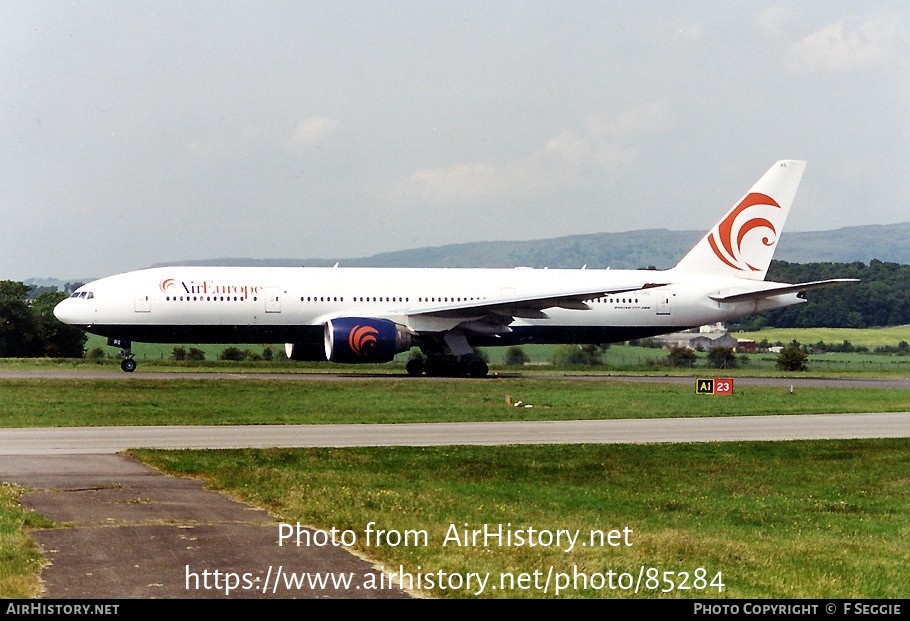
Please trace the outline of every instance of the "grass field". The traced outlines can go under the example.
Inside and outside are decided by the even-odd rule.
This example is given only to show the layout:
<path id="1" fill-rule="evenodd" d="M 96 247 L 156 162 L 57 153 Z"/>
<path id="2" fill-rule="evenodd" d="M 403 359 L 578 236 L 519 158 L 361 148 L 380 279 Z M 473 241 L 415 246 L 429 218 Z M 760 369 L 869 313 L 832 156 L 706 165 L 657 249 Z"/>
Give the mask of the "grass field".
<path id="1" fill-rule="evenodd" d="M 864 346 L 870 349 L 887 346 L 895 346 L 902 341 L 910 342 L 910 325 L 888 327 L 855 329 L 849 328 L 769 328 L 756 332 L 739 332 L 733 334 L 738 338 L 759 341 L 765 339 L 772 343 L 778 342 L 783 344 L 787 344 L 795 340 L 803 344 L 814 344 L 822 341 L 828 344 L 840 344 L 847 340 L 855 346 Z"/>
<path id="2" fill-rule="evenodd" d="M 871 598 L 907 598 L 910 594 L 906 571 L 910 563 L 910 530 L 906 519 L 910 506 L 910 440 L 725 443 L 638 446 L 606 445 L 206 451 L 137 451 L 138 457 L 171 473 L 204 478 L 212 487 L 269 510 L 281 521 L 353 533 L 357 550 L 391 571 L 465 577 L 471 571 L 489 577 L 484 590 L 453 581 L 422 591 L 427 596 L 453 598 L 478 597 Z M 500 545 L 495 538 L 469 545 L 465 533 L 486 527 L 494 532 L 518 531 L 526 545 Z M 551 533 L 561 530 L 579 537 L 574 546 L 530 534 L 530 528 Z M 367 545 L 366 532 L 371 521 L 374 529 L 402 536 L 378 545 L 375 537 Z M 617 531 L 613 546 L 603 543 L 597 532 Z M 526 589 L 509 579 L 525 573 Z M 638 594 L 629 586 L 643 574 Z M 543 588 L 550 570 L 554 578 Z"/>
<path id="3" fill-rule="evenodd" d="M 741 386 L 729 398 L 695 394 L 695 381 L 690 385 L 525 377 L 476 380 L 425 379 L 378 377 L 303 381 L 220 379 L 145 380 L 138 374 L 114 381 L 101 379 L 21 379 L 0 381 L 1 427 L 116 425 L 215 425 L 238 424 L 389 423 L 683 417 L 885 411 L 906 411 L 910 405 L 906 389 L 800 388 L 791 394 L 786 388 Z M 509 399 L 534 407 L 508 407 Z"/>

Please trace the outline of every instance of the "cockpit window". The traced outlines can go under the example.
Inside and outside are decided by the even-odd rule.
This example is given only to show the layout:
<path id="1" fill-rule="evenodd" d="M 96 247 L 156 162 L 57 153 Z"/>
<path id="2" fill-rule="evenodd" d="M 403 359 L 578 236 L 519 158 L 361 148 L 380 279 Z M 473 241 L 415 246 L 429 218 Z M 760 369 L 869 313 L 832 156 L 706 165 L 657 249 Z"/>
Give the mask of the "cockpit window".
<path id="1" fill-rule="evenodd" d="M 93 292 L 89 291 L 78 291 L 73 293 L 70 297 L 72 298 L 93 299 Z"/>

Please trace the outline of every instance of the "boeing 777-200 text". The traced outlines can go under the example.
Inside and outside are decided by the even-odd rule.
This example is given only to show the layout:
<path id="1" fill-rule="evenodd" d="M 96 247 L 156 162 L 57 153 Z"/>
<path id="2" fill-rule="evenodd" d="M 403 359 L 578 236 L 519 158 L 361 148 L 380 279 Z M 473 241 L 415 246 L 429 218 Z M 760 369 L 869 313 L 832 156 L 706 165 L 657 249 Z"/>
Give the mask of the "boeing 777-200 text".
<path id="1" fill-rule="evenodd" d="M 764 279 L 806 163 L 792 160 L 776 162 L 731 210 L 670 270 L 558 269 L 352 268 L 330 267 L 160 267 L 114 275 L 85 284 L 54 309 L 59 321 L 108 338 L 108 344 L 122 346 L 122 370 L 136 370 L 131 342 L 198 343 L 285 343 L 289 359 L 352 363 L 389 362 L 397 354 L 417 346 L 427 357 L 408 363 L 408 373 L 487 375 L 487 365 L 471 355 L 475 347 L 539 343 L 602 344 L 643 338 L 768 311 L 803 302 L 807 290 L 851 281 L 839 279 L 794 284 L 770 282 Z"/>

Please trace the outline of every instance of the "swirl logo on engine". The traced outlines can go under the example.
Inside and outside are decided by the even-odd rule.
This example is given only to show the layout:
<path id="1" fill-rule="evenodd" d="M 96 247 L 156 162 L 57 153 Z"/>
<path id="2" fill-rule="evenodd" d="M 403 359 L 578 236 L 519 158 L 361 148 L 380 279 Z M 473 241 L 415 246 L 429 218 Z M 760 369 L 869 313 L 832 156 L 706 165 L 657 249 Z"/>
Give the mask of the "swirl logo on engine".
<path id="1" fill-rule="evenodd" d="M 371 348 L 376 345 L 377 340 L 376 336 L 379 332 L 376 328 L 366 325 L 355 325 L 349 333 L 348 344 L 351 351 L 358 356 L 362 356 L 366 355 L 365 348 Z"/>
<path id="2" fill-rule="evenodd" d="M 734 269 L 742 271 L 750 270 L 755 271 L 761 270 L 749 264 L 743 254 L 742 243 L 747 234 L 756 229 L 767 229 L 770 233 L 761 238 L 761 243 L 765 246 L 773 246 L 777 240 L 777 232 L 771 221 L 762 217 L 751 217 L 742 222 L 737 222 L 738 217 L 751 208 L 758 206 L 766 206 L 780 209 L 780 205 L 772 198 L 764 194 L 758 193 L 749 193 L 709 235 L 708 241 L 715 255 L 725 264 Z"/>

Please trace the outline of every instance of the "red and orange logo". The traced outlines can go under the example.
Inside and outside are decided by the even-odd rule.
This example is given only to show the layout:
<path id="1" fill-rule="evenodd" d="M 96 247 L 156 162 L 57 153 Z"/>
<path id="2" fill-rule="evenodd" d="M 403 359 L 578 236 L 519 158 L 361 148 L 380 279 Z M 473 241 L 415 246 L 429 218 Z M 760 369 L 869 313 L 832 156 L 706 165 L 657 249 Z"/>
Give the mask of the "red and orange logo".
<path id="1" fill-rule="evenodd" d="M 376 328 L 366 325 L 357 325 L 349 332 L 348 344 L 351 351 L 358 356 L 362 356 L 367 353 L 363 349 L 374 347 L 377 341 L 376 335 L 380 332 Z"/>
<path id="2" fill-rule="evenodd" d="M 780 209 L 780 205 L 772 198 L 764 194 L 758 193 L 750 193 L 732 210 L 709 236 L 708 241 L 715 255 L 724 263 L 734 269 L 742 271 L 750 270 L 755 271 L 760 271 L 758 267 L 751 266 L 743 256 L 742 243 L 747 234 L 756 229 L 765 229 L 769 230 L 769 235 L 762 237 L 762 245 L 771 246 L 777 242 L 777 232 L 772 222 L 762 217 L 753 217 L 737 224 L 738 217 L 751 208 L 758 206 L 767 206 Z"/>
<path id="3" fill-rule="evenodd" d="M 161 281 L 160 286 L 161 291 L 165 293 L 172 289 L 176 286 L 176 281 L 172 278 L 168 278 Z"/>

